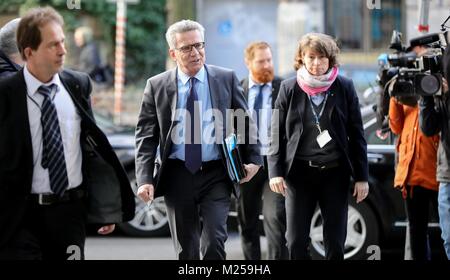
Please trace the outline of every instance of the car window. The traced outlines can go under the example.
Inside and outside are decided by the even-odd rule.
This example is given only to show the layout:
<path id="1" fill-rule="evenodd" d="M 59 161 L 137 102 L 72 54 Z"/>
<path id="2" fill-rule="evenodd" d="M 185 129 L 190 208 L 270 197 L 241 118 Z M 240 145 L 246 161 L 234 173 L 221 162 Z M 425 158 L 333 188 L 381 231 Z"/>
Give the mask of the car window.
<path id="1" fill-rule="evenodd" d="M 108 118 L 108 117 L 97 112 L 94 112 L 94 117 L 96 121 L 96 123 L 99 127 L 105 134 L 109 134 L 123 132 L 127 132 L 134 131 L 134 128 L 130 126 L 118 125 L 114 124 L 111 118 Z"/>

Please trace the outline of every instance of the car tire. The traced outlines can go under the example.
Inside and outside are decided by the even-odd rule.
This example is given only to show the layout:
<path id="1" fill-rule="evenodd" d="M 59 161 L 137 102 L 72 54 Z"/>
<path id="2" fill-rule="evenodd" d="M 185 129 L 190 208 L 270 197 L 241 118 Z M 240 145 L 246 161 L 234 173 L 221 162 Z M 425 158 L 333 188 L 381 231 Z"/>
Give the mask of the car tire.
<path id="1" fill-rule="evenodd" d="M 368 252 L 368 247 L 372 245 L 379 245 L 379 225 L 375 215 L 368 203 L 364 202 L 357 204 L 354 202 L 355 198 L 350 198 L 348 214 L 347 235 L 345 246 L 344 259 L 353 259 L 357 260 L 366 259 L 371 256 L 372 251 Z M 313 259 L 324 259 L 325 255 L 322 230 L 323 230 L 321 213 L 319 209 L 317 209 L 314 214 L 312 219 L 310 236 L 311 238 L 310 251 Z"/>
<path id="2" fill-rule="evenodd" d="M 130 221 L 119 224 L 119 228 L 127 235 L 141 237 L 151 237 L 166 236 L 170 235 L 168 219 L 166 207 L 163 196 L 156 198 L 150 206 L 137 197 L 135 197 L 136 203 L 135 217 Z M 134 170 L 129 172 L 128 173 L 131 183 L 135 188 L 136 183 Z"/>

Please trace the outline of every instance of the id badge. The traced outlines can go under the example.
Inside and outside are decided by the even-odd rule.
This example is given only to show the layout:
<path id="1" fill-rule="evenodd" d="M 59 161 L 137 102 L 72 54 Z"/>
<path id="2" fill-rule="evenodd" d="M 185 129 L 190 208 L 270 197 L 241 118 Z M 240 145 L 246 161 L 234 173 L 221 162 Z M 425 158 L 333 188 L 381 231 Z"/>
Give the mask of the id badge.
<path id="1" fill-rule="evenodd" d="M 318 135 L 316 139 L 318 144 L 320 148 L 322 148 L 328 143 L 332 140 L 332 139 L 328 131 L 329 130 L 324 130 Z"/>

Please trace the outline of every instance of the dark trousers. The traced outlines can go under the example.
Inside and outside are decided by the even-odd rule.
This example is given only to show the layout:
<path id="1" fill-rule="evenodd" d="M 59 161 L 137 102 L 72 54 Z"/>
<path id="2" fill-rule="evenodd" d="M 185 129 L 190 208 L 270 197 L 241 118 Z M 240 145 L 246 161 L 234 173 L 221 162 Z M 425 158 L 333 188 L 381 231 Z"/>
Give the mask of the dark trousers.
<path id="1" fill-rule="evenodd" d="M 183 161 L 175 160 L 168 160 L 167 165 L 167 171 L 170 175 L 167 179 L 165 200 L 169 221 L 172 238 L 177 256 L 181 260 L 196 260 L 200 259 L 200 250 L 204 260 L 222 260 L 226 259 L 224 244 L 227 238 L 227 219 L 230 205 L 231 187 L 231 183 L 227 177 L 226 172 L 221 161 L 216 161 L 194 174 L 191 174 L 185 166 Z"/>
<path id="2" fill-rule="evenodd" d="M 405 203 L 405 206 L 409 222 L 410 241 L 412 256 L 414 260 L 431 260 L 431 254 L 428 236 L 428 225 L 430 204 L 431 202 L 432 210 L 437 212 L 437 204 L 438 192 L 418 186 L 414 186 L 412 189 L 412 197 L 411 194 L 411 187 L 407 185 L 407 195 Z"/>
<path id="3" fill-rule="evenodd" d="M 259 224 L 259 217 L 262 204 L 264 218 L 263 222 L 265 235 L 266 235 L 268 244 L 268 254 L 267 259 L 272 260 L 288 259 L 288 254 L 285 237 L 286 229 L 286 217 L 284 197 L 280 194 L 271 191 L 269 186 L 267 171 L 261 168 L 250 182 L 245 183 L 240 186 L 240 196 L 238 202 L 238 219 L 243 252 L 246 260 L 261 260 Z"/>
<path id="4" fill-rule="evenodd" d="M 21 260 L 53 260 L 84 259 L 84 249 L 86 233 L 86 221 L 87 213 L 85 204 L 82 199 L 70 201 L 44 206 L 31 201 L 28 204 L 25 216 L 19 229 L 8 244 L 6 248 L 0 251 L 0 259 Z"/>
<path id="5" fill-rule="evenodd" d="M 325 255 L 326 259 L 331 259 L 342 260 L 344 255 L 344 247 L 347 231 L 347 221 L 349 186 L 349 181 L 350 177 L 347 171 L 341 165 L 337 167 L 321 171 L 321 170 L 306 165 L 299 161 L 295 160 L 288 177 L 288 186 L 286 200 L 287 230 L 286 236 L 290 259 L 310 259 L 311 257 L 309 252 L 311 220 L 318 203 L 320 208 L 323 220 L 323 234 L 325 249 Z"/>

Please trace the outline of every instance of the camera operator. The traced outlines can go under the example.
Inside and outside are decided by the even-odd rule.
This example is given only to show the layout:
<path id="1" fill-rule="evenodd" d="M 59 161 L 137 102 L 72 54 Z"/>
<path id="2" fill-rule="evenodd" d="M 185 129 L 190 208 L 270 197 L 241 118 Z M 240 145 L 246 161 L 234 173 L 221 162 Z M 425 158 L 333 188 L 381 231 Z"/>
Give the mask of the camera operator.
<path id="1" fill-rule="evenodd" d="M 380 133 L 387 133 L 390 131 L 389 126 L 388 116 L 389 108 L 389 102 L 390 98 L 386 85 L 390 78 L 387 70 L 389 64 L 387 58 L 387 54 L 383 53 L 378 58 L 378 63 L 380 67 L 377 76 L 377 82 L 379 86 L 377 94 L 378 94 L 378 98 L 376 106 L 376 117 L 378 126 L 380 129 Z"/>
<path id="2" fill-rule="evenodd" d="M 389 111 L 389 125 L 392 132 L 398 136 L 396 148 L 398 159 L 394 182 L 394 187 L 400 189 L 405 202 L 405 207 L 409 222 L 410 241 L 412 257 L 415 260 L 429 260 L 431 256 L 427 232 L 428 228 L 429 208 L 430 202 L 434 211 L 437 211 L 437 198 L 438 184 L 436 180 L 436 168 L 437 148 L 439 141 L 439 136 L 435 135 L 428 137 L 423 134 L 419 128 L 419 109 L 417 103 L 418 99 L 417 95 L 411 95 L 409 96 L 394 96 L 390 98 Z M 428 49 L 423 46 L 416 46 L 412 49 L 418 56 L 422 56 Z"/>
<path id="3" fill-rule="evenodd" d="M 438 150 L 437 173 L 437 180 L 439 183 L 438 205 L 440 224 L 444 246 L 448 259 L 450 259 L 450 161 L 449 163 L 450 155 L 450 103 L 448 87 L 444 82 L 443 95 L 438 97 L 428 96 L 421 97 L 419 104 L 420 110 L 420 127 L 425 135 L 430 136 L 440 132 L 441 136 Z M 449 81 L 450 77 L 450 51 L 448 45 L 443 58 L 444 72 L 446 80 Z"/>

